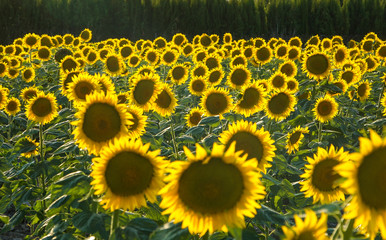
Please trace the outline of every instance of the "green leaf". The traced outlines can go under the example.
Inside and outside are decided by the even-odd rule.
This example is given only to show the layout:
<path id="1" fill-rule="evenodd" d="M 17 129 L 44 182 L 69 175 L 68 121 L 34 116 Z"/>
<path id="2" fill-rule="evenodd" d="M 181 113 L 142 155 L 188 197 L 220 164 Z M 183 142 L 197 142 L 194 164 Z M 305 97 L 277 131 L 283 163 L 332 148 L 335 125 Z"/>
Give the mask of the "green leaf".
<path id="1" fill-rule="evenodd" d="M 149 239 L 152 240 L 166 240 L 164 239 L 173 240 L 179 240 L 185 238 L 189 236 L 189 232 L 187 228 L 183 229 L 181 229 L 181 223 L 177 224 L 176 224 L 169 222 L 157 229 L 151 234 Z"/>
<path id="2" fill-rule="evenodd" d="M 72 219 L 73 225 L 77 228 L 86 233 L 92 234 L 101 231 L 101 234 L 105 235 L 107 232 L 105 228 L 104 220 L 102 215 L 90 212 L 81 212 L 76 214 L 75 214 Z"/>
<path id="3" fill-rule="evenodd" d="M 71 198 L 71 196 L 69 195 L 64 195 L 60 197 L 50 204 L 50 205 L 47 209 L 48 212 L 49 210 L 57 208 L 63 205 L 67 202 L 67 200 Z"/>
<path id="4" fill-rule="evenodd" d="M 4 224 L 8 224 L 9 222 L 9 216 L 1 214 L 0 215 L 0 222 L 1 220 Z"/>
<path id="5" fill-rule="evenodd" d="M 213 126 L 218 124 L 219 122 L 220 121 L 218 116 L 208 116 L 210 117 L 205 117 L 201 120 L 200 124 L 205 125 Z"/>
<path id="6" fill-rule="evenodd" d="M 229 231 L 234 238 L 236 240 L 242 240 L 242 229 L 240 228 L 229 228 Z"/>
<path id="7" fill-rule="evenodd" d="M 78 148 L 77 145 L 76 145 L 74 140 L 71 140 L 66 143 L 62 145 L 58 148 L 55 150 L 53 154 L 55 155 L 56 154 L 66 153 L 76 151 L 74 150 Z"/>
<path id="8" fill-rule="evenodd" d="M 257 213 L 254 218 L 257 221 L 258 225 L 259 223 L 265 225 L 270 226 L 270 224 L 284 225 L 285 223 L 285 218 L 283 215 L 276 211 L 262 204 L 260 209 L 257 209 Z"/>

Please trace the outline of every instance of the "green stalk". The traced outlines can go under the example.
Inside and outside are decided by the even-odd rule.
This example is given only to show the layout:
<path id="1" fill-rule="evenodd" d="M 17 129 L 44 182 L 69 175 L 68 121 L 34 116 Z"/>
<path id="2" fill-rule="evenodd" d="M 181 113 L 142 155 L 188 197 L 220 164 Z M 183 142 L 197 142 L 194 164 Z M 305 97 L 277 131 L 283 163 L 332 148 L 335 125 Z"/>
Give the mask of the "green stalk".
<path id="1" fill-rule="evenodd" d="M 12 115 L 8 115 L 8 124 L 7 139 L 10 140 L 11 138 L 11 133 L 12 127 L 11 125 L 13 121 L 13 119 Z"/>
<path id="2" fill-rule="evenodd" d="M 346 229 L 343 233 L 343 240 L 350 240 L 351 238 L 352 233 L 355 219 L 350 219 L 348 225 Z"/>
<path id="3" fill-rule="evenodd" d="M 179 159 L 179 156 L 176 142 L 176 138 L 174 130 L 174 125 L 171 117 L 170 116 L 171 126 L 171 130 L 172 140 L 174 151 L 176 158 L 177 159 Z"/>
<path id="4" fill-rule="evenodd" d="M 382 90 L 379 96 L 377 105 L 377 109 L 379 109 L 381 100 L 384 92 L 385 86 L 385 84 L 383 84 Z"/>
<path id="5" fill-rule="evenodd" d="M 321 142 L 322 138 L 322 124 L 319 120 L 318 133 L 318 142 Z"/>
<path id="6" fill-rule="evenodd" d="M 109 239 L 112 239 L 112 234 L 113 236 L 114 231 L 119 225 L 119 212 L 120 210 L 119 209 L 114 211 L 112 216 L 110 228 L 110 234 Z"/>
<path id="7" fill-rule="evenodd" d="M 43 125 L 41 122 L 39 125 L 39 152 L 40 158 L 42 165 L 44 162 L 44 152 L 43 129 Z M 45 169 L 43 169 L 42 173 L 41 178 L 43 192 L 43 196 L 44 198 L 46 194 L 45 177 Z M 44 199 L 43 200 L 43 207 L 46 208 L 46 203 Z M 44 168 L 44 166 L 42 167 Z"/>

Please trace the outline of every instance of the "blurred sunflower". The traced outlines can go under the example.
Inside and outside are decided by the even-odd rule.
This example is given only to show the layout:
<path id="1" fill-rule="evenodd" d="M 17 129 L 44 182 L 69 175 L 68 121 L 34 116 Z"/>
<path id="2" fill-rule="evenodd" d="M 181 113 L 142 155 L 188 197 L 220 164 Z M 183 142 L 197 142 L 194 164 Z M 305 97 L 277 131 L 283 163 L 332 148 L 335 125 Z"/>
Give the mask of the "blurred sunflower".
<path id="1" fill-rule="evenodd" d="M 314 52 L 306 56 L 306 57 L 303 63 L 302 69 L 310 78 L 314 78 L 318 80 L 322 79 L 329 75 L 331 66 L 330 61 L 327 55 L 323 52 Z"/>
<path id="2" fill-rule="evenodd" d="M 128 105 L 127 110 L 130 115 L 131 113 L 132 119 L 130 119 L 131 124 L 127 126 L 128 130 L 129 136 L 134 138 L 138 138 L 143 135 L 146 131 L 145 128 L 147 124 L 147 116 L 143 114 L 143 110 L 135 105 Z"/>
<path id="3" fill-rule="evenodd" d="M 291 113 L 293 110 L 294 112 L 294 106 L 295 106 L 297 102 L 295 97 L 286 90 L 283 91 L 273 92 L 269 95 L 266 105 L 265 110 L 266 114 L 270 119 L 274 119 L 277 121 L 283 120 L 287 118 Z"/>
<path id="4" fill-rule="evenodd" d="M 207 66 L 208 70 L 209 71 L 213 69 L 221 67 L 221 58 L 216 55 L 212 54 L 211 55 L 207 55 L 203 62 Z"/>
<path id="5" fill-rule="evenodd" d="M 281 239 L 286 240 L 328 240 L 327 231 L 327 220 L 328 216 L 326 213 L 322 213 L 320 218 L 318 221 L 316 214 L 311 209 L 306 209 L 305 212 L 306 216 L 303 222 L 300 217 L 296 213 L 294 216 L 296 226 L 291 227 L 283 226 L 282 229 L 285 236 Z"/>
<path id="6" fill-rule="evenodd" d="M 141 107 L 145 112 L 149 111 L 157 98 L 158 94 L 161 92 L 159 74 L 150 74 L 144 73 L 146 74 L 138 74 L 134 77 L 131 89 L 130 90 L 131 102 L 139 107 Z"/>
<path id="7" fill-rule="evenodd" d="M 72 82 L 68 84 L 68 88 L 66 96 L 72 101 L 74 102 L 76 106 L 78 106 L 86 101 L 86 96 L 94 91 L 99 91 L 100 89 L 100 84 L 96 78 L 95 78 L 87 72 L 82 72 L 72 78 Z"/>
<path id="8" fill-rule="evenodd" d="M 188 43 L 184 45 L 182 49 L 182 52 L 185 57 L 186 57 L 190 56 L 193 52 L 194 49 L 191 43 Z"/>
<path id="9" fill-rule="evenodd" d="M 90 29 L 86 28 L 79 34 L 79 38 L 80 38 L 82 42 L 89 42 L 92 38 L 92 31 Z"/>
<path id="10" fill-rule="evenodd" d="M 188 114 L 185 115 L 185 118 L 187 126 L 190 127 L 197 126 L 201 120 L 204 114 L 204 111 L 201 109 L 197 107 L 192 109 L 191 109 Z"/>
<path id="11" fill-rule="evenodd" d="M 126 111 L 126 106 L 122 104 L 118 104 L 118 100 L 115 94 L 106 95 L 102 92 L 94 91 L 92 94 L 86 95 L 86 100 L 79 108 L 78 112 L 75 113 L 75 117 L 79 119 L 71 123 L 77 127 L 73 130 L 74 138 L 79 145 L 80 148 L 86 148 L 90 154 L 98 155 L 102 147 L 107 145 L 115 139 L 128 134 L 127 126 L 129 126 L 133 123 L 129 120 L 132 118 L 131 114 Z"/>
<path id="12" fill-rule="evenodd" d="M 8 71 L 8 67 L 6 63 L 2 62 L 0 62 L 0 77 L 4 77 L 7 73 Z"/>
<path id="13" fill-rule="evenodd" d="M 287 44 L 279 44 L 281 45 L 276 45 L 275 50 L 275 57 L 279 59 L 286 59 L 288 54 L 288 48 Z"/>
<path id="14" fill-rule="evenodd" d="M 161 61 L 161 64 L 168 65 L 166 66 L 171 66 L 177 62 L 179 55 L 179 53 L 175 50 L 171 48 L 167 48 L 163 50 L 160 57 Z"/>
<path id="15" fill-rule="evenodd" d="M 208 72 L 208 68 L 205 64 L 201 63 L 199 63 L 195 65 L 190 71 L 190 75 L 193 77 L 204 77 L 206 76 Z"/>
<path id="16" fill-rule="evenodd" d="M 129 96 L 130 97 L 128 92 L 120 92 L 117 94 L 118 104 L 127 104 L 129 100 Z"/>
<path id="17" fill-rule="evenodd" d="M 19 99 L 18 99 L 14 97 L 10 97 L 12 98 L 8 98 L 6 102 L 4 107 L 4 111 L 9 115 L 13 115 L 13 116 L 17 114 L 20 110 L 21 105 Z"/>
<path id="18" fill-rule="evenodd" d="M 39 35 L 38 35 L 34 33 L 30 33 L 26 34 L 23 38 L 23 42 L 24 46 L 30 49 L 35 48 L 38 46 L 39 42 L 39 37 L 40 39 Z"/>
<path id="19" fill-rule="evenodd" d="M 299 37 L 295 36 L 295 37 L 290 38 L 288 42 L 288 44 L 289 46 L 293 46 L 301 48 L 302 46 L 302 41 Z"/>
<path id="20" fill-rule="evenodd" d="M 385 168 L 386 164 L 386 139 L 381 137 L 374 131 L 370 129 L 370 138 L 359 137 L 360 148 L 358 152 L 350 154 L 351 161 L 340 165 L 335 168 L 342 177 L 346 180 L 342 183 L 341 187 L 345 189 L 347 193 L 352 195 L 353 197 L 349 204 L 344 209 L 344 218 L 349 219 L 355 219 L 354 227 L 360 227 L 364 229 L 370 234 L 370 238 L 374 239 L 379 230 L 381 233 L 382 239 L 386 239 L 386 221 L 384 221 L 386 214 Z"/>
<path id="21" fill-rule="evenodd" d="M 23 146 L 28 147 L 29 151 L 21 153 L 20 155 L 26 157 L 26 158 L 30 158 L 39 154 L 38 149 L 39 143 L 34 140 L 31 139 L 31 137 L 27 136 L 21 140 L 21 144 L 22 142 Z"/>
<path id="22" fill-rule="evenodd" d="M 278 69 L 281 73 L 285 74 L 288 78 L 291 78 L 296 76 L 298 70 L 296 65 L 293 61 L 289 60 L 288 60 L 280 64 L 280 65 Z"/>
<path id="23" fill-rule="evenodd" d="M 286 84 L 286 88 L 289 93 L 294 94 L 298 92 L 299 88 L 299 82 L 294 78 L 289 78 L 291 79 L 287 79 Z"/>
<path id="24" fill-rule="evenodd" d="M 28 101 L 28 103 L 26 107 L 26 115 L 28 119 L 37 122 L 41 124 L 44 124 L 48 123 L 54 119 L 58 114 L 57 109 L 58 109 L 55 96 L 51 93 L 46 94 L 42 92 L 38 92 L 36 97 L 34 97 Z"/>
<path id="25" fill-rule="evenodd" d="M 157 96 L 153 105 L 153 109 L 160 115 L 164 117 L 169 116 L 175 111 L 175 107 L 177 106 L 177 100 L 174 95 L 168 84 L 164 83 L 163 82 L 160 86 L 160 91 Z"/>
<path id="26" fill-rule="evenodd" d="M 242 89 L 242 96 L 238 103 L 237 103 L 235 107 L 235 111 L 236 113 L 244 115 L 245 117 L 249 117 L 251 115 L 264 109 L 265 103 L 266 92 L 262 86 L 256 81 L 244 86 Z"/>
<path id="27" fill-rule="evenodd" d="M 284 90 L 286 89 L 287 85 L 287 76 L 279 71 L 278 71 L 273 74 L 272 75 L 268 80 L 268 81 L 270 84 L 270 89 L 274 91 L 277 90 L 277 91 Z"/>
<path id="28" fill-rule="evenodd" d="M 369 97 L 371 89 L 371 85 L 368 80 L 365 80 L 358 84 L 357 89 L 357 97 L 358 97 L 360 101 L 364 101 Z"/>
<path id="29" fill-rule="evenodd" d="M 248 59 L 243 55 L 242 54 L 238 55 L 232 58 L 230 63 L 229 64 L 230 67 L 233 68 L 239 66 L 237 65 L 241 65 L 245 67 L 246 69 L 248 64 Z"/>
<path id="30" fill-rule="evenodd" d="M 384 61 L 386 60 L 386 43 L 381 44 L 377 49 L 376 52 L 377 59 L 378 58 Z"/>
<path id="31" fill-rule="evenodd" d="M 227 85 L 235 89 L 240 89 L 244 86 L 249 84 L 251 79 L 251 74 L 249 70 L 243 65 L 237 65 L 236 67 L 232 68 L 227 78 Z"/>
<path id="32" fill-rule="evenodd" d="M 257 130 L 256 125 L 252 122 L 242 120 L 233 123 L 229 126 L 228 130 L 222 132 L 219 136 L 219 140 L 223 145 L 224 143 L 226 151 L 230 147 L 231 143 L 236 142 L 235 151 L 242 151 L 241 157 L 245 155 L 247 160 L 252 159 L 256 159 L 258 169 L 265 173 L 267 168 L 271 166 L 270 162 L 272 161 L 275 154 L 276 147 L 274 145 L 274 140 L 271 139 L 269 132 L 264 130 L 264 128 Z"/>
<path id="33" fill-rule="evenodd" d="M 67 55 L 61 60 L 60 64 L 60 68 L 62 73 L 64 73 L 68 71 L 73 71 L 78 69 L 79 67 L 79 65 L 75 58 L 71 55 Z"/>
<path id="34" fill-rule="evenodd" d="M 21 90 L 21 94 L 20 94 L 23 101 L 27 102 L 33 98 L 37 96 L 40 91 L 37 87 L 33 86 L 29 87 L 27 87 Z"/>
<path id="35" fill-rule="evenodd" d="M 233 40 L 232 34 L 230 33 L 225 33 L 223 36 L 223 44 L 227 43 L 231 43 Z"/>
<path id="36" fill-rule="evenodd" d="M 229 112 L 232 107 L 232 101 L 231 97 L 226 89 L 222 88 L 216 88 L 212 87 L 210 88 L 209 88 L 204 92 L 200 103 L 201 107 L 204 111 L 206 116 L 214 116 L 219 115 L 221 119 L 222 114 Z"/>
<path id="37" fill-rule="evenodd" d="M 324 95 L 326 96 L 317 99 L 315 106 L 312 111 L 314 112 L 314 115 L 316 119 L 322 123 L 327 122 L 331 120 L 337 115 L 338 111 L 338 104 L 333 97 L 332 97 L 328 95 Z"/>
<path id="38" fill-rule="evenodd" d="M 202 237 L 207 231 L 211 235 L 214 231 L 221 230 L 227 232 L 229 228 L 245 228 L 245 217 L 249 217 L 253 218 L 256 213 L 256 209 L 261 207 L 257 201 L 263 199 L 265 195 L 265 189 L 260 180 L 261 175 L 256 169 L 257 163 L 255 159 L 246 161 L 246 156 L 241 157 L 241 152 L 235 152 L 235 142 L 226 151 L 224 146 L 214 143 L 212 152 L 209 156 L 204 148 L 196 143 L 196 156 L 184 146 L 185 153 L 189 161 L 173 161 L 167 169 L 168 174 L 165 178 L 167 185 L 158 193 L 163 197 L 159 207 L 165 209 L 162 214 L 169 214 L 169 221 L 182 222 L 182 228 L 188 227 L 189 232 L 193 234 L 197 233 Z"/>
<path id="39" fill-rule="evenodd" d="M 169 76 L 172 82 L 177 85 L 182 84 L 188 79 L 189 75 L 188 67 L 183 64 L 179 63 L 176 63 L 169 71 Z"/>
<path id="40" fill-rule="evenodd" d="M 22 71 L 22 79 L 26 82 L 30 82 L 34 80 L 35 78 L 35 71 L 32 67 L 28 67 L 23 70 Z"/>
<path id="41" fill-rule="evenodd" d="M 368 55 L 364 60 L 366 61 L 367 65 L 367 72 L 371 72 L 376 70 L 380 63 L 379 62 L 377 57 L 372 55 Z"/>
<path id="42" fill-rule="evenodd" d="M 116 76 L 120 74 L 121 73 L 123 68 L 124 68 L 124 64 L 122 58 L 118 55 L 113 53 L 109 53 L 104 60 L 104 68 L 107 73 L 112 76 Z"/>
<path id="43" fill-rule="evenodd" d="M 46 61 L 50 60 L 51 56 L 51 52 L 49 48 L 46 46 L 41 46 L 38 48 L 37 55 L 38 59 L 40 59 L 42 61 Z"/>
<path id="44" fill-rule="evenodd" d="M 357 82 L 359 82 L 358 81 L 360 77 L 360 72 L 356 71 L 352 68 L 348 68 L 348 67 L 341 71 L 340 72 L 338 76 L 339 81 L 340 80 L 344 80 L 347 84 L 348 87 L 351 86 Z"/>
<path id="45" fill-rule="evenodd" d="M 203 77 L 192 77 L 189 83 L 189 89 L 190 93 L 194 95 L 199 96 L 203 95 L 203 94 L 207 89 L 207 83 L 205 78 Z"/>
<path id="46" fill-rule="evenodd" d="M 149 49 L 146 53 L 144 59 L 149 63 L 152 65 L 157 65 L 160 61 L 160 56 L 159 52 L 155 49 Z"/>
<path id="47" fill-rule="evenodd" d="M 288 50 L 288 54 L 287 56 L 288 60 L 294 61 L 298 59 L 299 58 L 301 54 L 301 50 L 300 48 L 295 46 L 291 46 L 291 48 L 290 46 Z"/>
<path id="48" fill-rule="evenodd" d="M 73 70 L 71 71 L 62 72 L 60 75 L 60 79 L 61 91 L 63 95 L 66 95 L 67 93 L 69 84 L 74 80 L 72 79 L 82 72 L 79 70 Z"/>
<path id="49" fill-rule="evenodd" d="M 341 90 L 340 94 L 339 92 L 332 91 L 328 91 L 327 94 L 330 94 L 328 95 L 332 96 L 338 95 L 346 93 L 347 89 L 348 89 L 348 85 L 347 85 L 346 81 L 345 81 L 342 79 L 338 80 L 335 80 L 331 82 L 334 85 L 340 89 Z"/>
<path id="50" fill-rule="evenodd" d="M 108 75 L 104 74 L 102 74 L 102 75 L 98 73 L 94 75 L 93 74 L 93 78 L 97 80 L 99 82 L 100 88 L 104 93 L 106 95 L 112 94 L 113 96 L 115 93 L 115 86 L 111 79 Z"/>
<path id="51" fill-rule="evenodd" d="M 163 173 L 166 163 L 160 155 L 160 150 L 153 151 L 149 151 L 150 143 L 143 145 L 140 139 L 135 139 L 122 137 L 110 143 L 101 149 L 99 157 L 93 159 L 92 171 L 90 175 L 94 179 L 91 183 L 97 195 L 103 194 L 100 204 L 106 209 L 113 211 L 119 209 L 133 211 L 137 208 L 147 205 L 147 201 L 151 202 L 155 202 L 158 191 L 163 187 Z"/>
<path id="52" fill-rule="evenodd" d="M 263 47 L 257 48 L 253 56 L 256 63 L 262 65 L 266 64 L 267 63 L 271 60 L 272 56 L 272 51 L 269 47 L 264 45 Z"/>
<path id="53" fill-rule="evenodd" d="M 290 154 L 298 150 L 302 140 L 304 136 L 303 134 L 308 133 L 309 131 L 307 127 L 303 128 L 303 127 L 298 126 L 290 132 L 287 136 L 287 142 L 286 146 L 288 154 Z"/>
<path id="54" fill-rule="evenodd" d="M 207 78 L 207 82 L 210 86 L 214 86 L 220 84 L 225 75 L 224 71 L 223 71 L 222 67 L 218 68 L 215 68 L 208 72 Z"/>
<path id="55" fill-rule="evenodd" d="M 339 174 L 334 168 L 338 165 L 348 161 L 349 152 L 344 151 L 343 147 L 339 149 L 331 145 L 329 149 L 319 148 L 318 146 L 317 153 L 313 155 L 313 158 L 307 157 L 307 161 L 308 165 L 305 165 L 305 173 L 300 176 L 304 180 L 300 182 L 302 186 L 300 190 L 305 193 L 305 197 L 313 197 L 313 202 L 315 203 L 320 202 L 322 205 L 336 201 L 345 200 L 344 190 L 339 186 L 337 182 L 341 177 Z"/>
<path id="56" fill-rule="evenodd" d="M 136 54 L 132 54 L 128 57 L 127 62 L 128 66 L 134 68 L 135 68 L 140 64 L 141 60 L 140 56 L 139 56 Z"/>
<path id="57" fill-rule="evenodd" d="M 338 67 L 342 65 L 347 59 L 349 55 L 348 54 L 347 48 L 343 45 L 341 45 L 335 49 L 333 55 L 333 57 L 334 65 Z"/>

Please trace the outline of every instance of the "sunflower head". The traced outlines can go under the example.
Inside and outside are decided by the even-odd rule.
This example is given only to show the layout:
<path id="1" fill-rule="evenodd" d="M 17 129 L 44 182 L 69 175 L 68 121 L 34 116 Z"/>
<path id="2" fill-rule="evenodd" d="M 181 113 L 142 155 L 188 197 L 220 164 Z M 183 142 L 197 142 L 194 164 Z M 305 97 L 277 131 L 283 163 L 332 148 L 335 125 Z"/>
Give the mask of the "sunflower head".
<path id="1" fill-rule="evenodd" d="M 121 136 L 128 135 L 127 126 L 129 126 L 133 123 L 129 120 L 133 117 L 127 112 L 126 106 L 118 103 L 117 95 L 113 94 L 106 95 L 102 92 L 93 91 L 95 92 L 87 95 L 84 103 L 80 105 L 78 111 L 75 116 L 78 120 L 72 123 L 77 127 L 73 132 L 75 140 L 79 144 L 80 148 L 87 148 L 90 153 L 98 155 L 102 147 L 108 144 Z"/>
<path id="2" fill-rule="evenodd" d="M 159 155 L 160 151 L 149 151 L 150 144 L 142 144 L 141 139 L 136 139 L 123 137 L 115 140 L 103 148 L 99 157 L 93 159 L 92 171 L 91 175 L 93 179 L 91 183 L 95 191 L 95 194 L 104 194 L 101 201 L 101 205 L 106 209 L 113 211 L 117 209 L 121 209 L 133 211 L 137 208 L 147 205 L 146 201 L 155 202 L 157 193 L 163 186 L 162 176 L 166 161 Z"/>
<path id="3" fill-rule="evenodd" d="M 189 89 L 190 93 L 194 95 L 199 96 L 203 95 L 203 94 L 207 89 L 207 82 L 205 78 L 203 77 L 192 77 L 189 83 Z"/>
<path id="4" fill-rule="evenodd" d="M 17 114 L 20 110 L 20 106 L 21 106 L 19 99 L 15 98 L 16 97 L 10 97 L 12 98 L 8 98 L 5 104 L 4 111 L 9 115 L 13 115 L 13 116 Z"/>
<path id="5" fill-rule="evenodd" d="M 175 97 L 168 84 L 164 83 L 160 85 L 160 91 L 157 96 L 154 103 L 153 108 L 157 113 L 164 117 L 171 115 L 175 110 L 176 105 L 177 107 L 177 100 Z"/>
<path id="6" fill-rule="evenodd" d="M 31 67 L 27 67 L 29 68 L 25 68 L 22 72 L 22 79 L 26 82 L 30 82 L 34 80 L 35 78 L 35 70 Z"/>
<path id="7" fill-rule="evenodd" d="M 272 56 L 272 51 L 270 47 L 265 45 L 258 48 L 256 49 L 254 54 L 253 56 L 256 63 L 263 65 L 271 60 Z"/>
<path id="8" fill-rule="evenodd" d="M 324 97 L 317 99 L 315 106 L 313 109 L 314 115 L 317 120 L 323 123 L 331 120 L 337 115 L 338 111 L 338 104 L 333 97 L 329 96 L 330 95 L 325 95 Z"/>
<path id="9" fill-rule="evenodd" d="M 100 85 L 99 81 L 87 72 L 82 72 L 72 78 L 72 82 L 68 84 L 68 89 L 66 92 L 69 99 L 70 100 L 74 101 L 76 105 L 80 104 L 85 101 L 87 95 L 92 93 L 94 91 L 99 91 L 100 89 Z"/>
<path id="10" fill-rule="evenodd" d="M 127 125 L 128 131 L 130 136 L 137 138 L 141 136 L 146 132 L 145 128 L 147 124 L 147 116 L 143 114 L 143 110 L 135 105 L 128 105 L 127 111 L 133 117 L 129 120 L 132 122 L 128 127 Z"/>
<path id="11" fill-rule="evenodd" d="M 214 86 L 220 84 L 225 75 L 224 71 L 223 71 L 222 67 L 218 68 L 215 68 L 208 72 L 207 79 L 207 83 L 208 83 L 212 86 Z"/>
<path id="12" fill-rule="evenodd" d="M 38 92 L 36 97 L 34 97 L 28 101 L 28 105 L 26 107 L 26 114 L 28 119 L 37 122 L 41 124 L 45 124 L 48 123 L 54 119 L 58 114 L 57 109 L 57 105 L 55 96 L 51 93 L 46 94 L 42 92 Z"/>
<path id="13" fill-rule="evenodd" d="M 221 145 L 215 143 L 210 156 L 200 145 L 196 144 L 196 154 L 193 154 L 188 148 L 184 147 L 185 153 L 189 161 L 173 161 L 167 171 L 169 173 L 165 180 L 167 184 L 160 192 L 162 199 L 160 207 L 166 210 L 162 214 L 169 214 L 169 221 L 174 220 L 177 222 L 182 222 L 182 228 L 188 227 L 189 231 L 193 234 L 199 233 L 202 237 L 208 231 L 210 235 L 215 231 L 219 230 L 228 231 L 228 228 L 236 227 L 241 228 L 245 227 L 245 216 L 252 217 L 256 214 L 256 208 L 261 208 L 257 201 L 264 198 L 265 190 L 259 179 L 261 175 L 257 172 L 255 168 L 257 164 L 255 160 L 250 160 L 246 161 L 246 158 L 240 156 L 241 152 L 236 152 L 234 142 L 227 150 Z"/>
<path id="14" fill-rule="evenodd" d="M 290 154 L 293 152 L 294 152 L 299 149 L 299 146 L 304 136 L 303 134 L 308 133 L 309 131 L 307 127 L 303 128 L 299 126 L 298 126 L 290 132 L 287 136 L 287 143 L 286 148 L 288 149 L 288 153 Z"/>
<path id="15" fill-rule="evenodd" d="M 92 38 L 92 31 L 90 29 L 86 28 L 79 34 L 80 41 L 81 40 L 83 42 L 89 42 Z"/>
<path id="16" fill-rule="evenodd" d="M 208 116 L 214 116 L 218 115 L 222 118 L 222 115 L 230 110 L 232 106 L 232 100 L 227 90 L 223 88 L 217 88 L 211 87 L 206 90 L 203 94 L 202 98 L 201 99 L 201 108 L 205 111 L 205 115 Z"/>
<path id="17" fill-rule="evenodd" d="M 330 70 L 331 66 L 330 61 L 327 55 L 323 52 L 313 52 L 307 56 L 303 63 L 303 67 L 302 68 L 304 72 L 306 72 L 309 77 L 317 79 L 317 80 L 322 79 L 329 75 Z"/>
<path id="18" fill-rule="evenodd" d="M 172 82 L 177 85 L 182 84 L 187 80 L 189 76 L 189 72 L 187 67 L 183 64 L 175 64 L 169 71 L 169 76 Z"/>
<path id="19" fill-rule="evenodd" d="M 268 98 L 267 103 L 266 101 L 265 111 L 268 117 L 277 121 L 280 121 L 285 119 L 290 115 L 293 110 L 294 112 L 294 107 L 296 104 L 296 98 L 286 90 L 282 91 L 276 91 L 271 93 Z"/>
<path id="20" fill-rule="evenodd" d="M 250 71 L 243 65 L 237 65 L 236 67 L 232 68 L 227 78 L 227 84 L 233 88 L 235 89 L 239 89 L 243 87 L 244 85 L 248 85 L 250 83 L 251 75 Z"/>
<path id="21" fill-rule="evenodd" d="M 151 74 L 144 73 L 146 74 L 138 74 L 134 76 L 132 89 L 130 89 L 131 101 L 134 104 L 140 107 L 145 111 L 149 111 L 161 90 L 159 77 L 157 74 L 149 73 Z"/>
<path id="22" fill-rule="evenodd" d="M 186 123 L 188 127 L 190 127 L 197 126 L 200 122 L 202 118 L 204 115 L 204 111 L 201 109 L 197 107 L 192 109 L 185 115 L 185 117 Z"/>
<path id="23" fill-rule="evenodd" d="M 235 108 L 236 113 L 242 114 L 247 117 L 255 113 L 264 109 L 265 102 L 266 92 L 263 87 L 259 84 L 260 83 L 255 81 L 255 82 L 249 84 L 243 87 L 242 92 L 242 96 L 240 100 L 236 105 L 236 110 Z"/>
<path id="24" fill-rule="evenodd" d="M 287 61 L 282 63 L 279 67 L 279 71 L 284 74 L 289 78 L 290 78 L 294 77 L 297 73 L 297 69 L 298 70 L 296 65 L 293 61 L 289 60 Z"/>
<path id="25" fill-rule="evenodd" d="M 369 97 L 371 89 L 371 84 L 367 81 L 369 80 L 366 80 L 358 84 L 357 89 L 357 97 L 358 97 L 360 101 L 364 101 Z"/>

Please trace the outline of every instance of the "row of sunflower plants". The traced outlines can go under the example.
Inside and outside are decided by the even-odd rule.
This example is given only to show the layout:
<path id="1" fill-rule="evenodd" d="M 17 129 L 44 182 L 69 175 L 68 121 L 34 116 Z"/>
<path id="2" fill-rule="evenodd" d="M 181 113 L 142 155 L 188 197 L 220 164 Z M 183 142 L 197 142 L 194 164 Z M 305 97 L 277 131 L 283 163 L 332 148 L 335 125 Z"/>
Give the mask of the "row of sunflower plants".
<path id="1" fill-rule="evenodd" d="M 202 34 L 189 41 L 184 34 L 175 34 L 169 42 L 162 36 L 150 41 L 143 39 L 133 42 L 125 38 L 92 42 L 92 32 L 87 28 L 77 36 L 70 34 L 52 36 L 30 33 L 8 45 L 0 47 L 0 122 L 0 171 L 0 205 L 1 235 L 5 236 L 21 225 L 27 225 L 29 232 L 24 239 L 288 239 L 386 239 L 386 212 L 385 168 L 386 164 L 385 115 L 385 73 L 386 43 L 371 31 L 359 42 L 351 40 L 345 44 L 341 36 L 320 39 L 316 34 L 304 44 L 298 36 L 287 40 L 279 38 L 258 38 L 234 40 L 229 32 L 223 36 Z"/>

